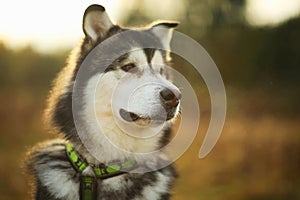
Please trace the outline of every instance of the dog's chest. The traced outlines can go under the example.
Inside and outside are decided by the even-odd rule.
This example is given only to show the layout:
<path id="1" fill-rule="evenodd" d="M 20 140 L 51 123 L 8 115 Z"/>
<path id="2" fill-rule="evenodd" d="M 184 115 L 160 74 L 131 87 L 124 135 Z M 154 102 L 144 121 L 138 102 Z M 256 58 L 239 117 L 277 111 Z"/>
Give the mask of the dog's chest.
<path id="1" fill-rule="evenodd" d="M 142 174 L 126 174 L 102 180 L 100 179 L 97 180 L 97 199 L 102 200 L 106 199 L 109 200 L 125 199 L 136 200 L 143 200 L 147 199 L 151 200 L 162 199 L 163 196 L 169 195 L 169 187 L 173 177 L 167 175 L 159 171 Z M 44 179 L 42 181 L 47 188 L 51 194 L 59 199 L 63 199 L 72 200 L 79 199 L 80 180 L 79 176 L 73 176 L 67 172 L 62 170 L 53 170 L 43 174 Z"/>

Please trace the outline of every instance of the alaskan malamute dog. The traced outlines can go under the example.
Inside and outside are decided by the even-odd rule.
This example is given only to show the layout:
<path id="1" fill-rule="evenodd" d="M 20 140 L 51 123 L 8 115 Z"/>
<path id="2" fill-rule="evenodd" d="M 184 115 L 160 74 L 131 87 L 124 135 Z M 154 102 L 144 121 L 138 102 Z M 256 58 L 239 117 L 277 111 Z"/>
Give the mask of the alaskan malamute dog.
<path id="1" fill-rule="evenodd" d="M 91 5 L 86 10 L 83 17 L 83 29 L 85 36 L 82 42 L 70 57 L 68 64 L 58 76 L 51 91 L 46 112 L 47 125 L 60 135 L 60 139 L 46 142 L 35 147 L 28 155 L 27 163 L 28 169 L 34 180 L 34 198 L 41 200 L 55 200 L 98 199 L 114 200 L 118 199 L 131 200 L 136 199 L 161 200 L 170 199 L 170 188 L 177 175 L 175 169 L 169 164 L 162 167 L 154 167 L 160 163 L 168 160 L 164 153 L 159 156 L 149 156 L 148 152 L 155 152 L 168 143 L 174 119 L 178 115 L 181 94 L 178 88 L 170 82 L 167 67 L 170 61 L 169 48 L 173 30 L 179 23 L 160 21 L 146 27 L 135 29 L 124 28 L 113 24 L 102 6 L 98 5 Z M 130 30 L 134 36 L 111 46 L 110 51 L 130 47 L 131 51 L 123 54 L 106 66 L 100 66 L 111 58 L 109 53 L 101 52 L 91 63 L 92 67 L 84 69 L 84 79 L 80 84 L 77 79 L 83 63 L 93 50 L 115 36 Z M 144 48 L 144 35 L 149 38 L 156 48 Z M 159 132 L 148 137 L 146 132 L 154 127 L 160 127 Z M 137 133 L 132 134 L 126 130 L 132 129 Z M 77 83 L 77 96 L 73 93 Z M 79 115 L 79 119 L 76 123 L 75 115 Z M 74 108 L 74 103 L 78 103 L 78 107 Z M 124 98 L 129 93 L 129 99 Z M 112 51 L 111 56 L 115 56 Z"/>

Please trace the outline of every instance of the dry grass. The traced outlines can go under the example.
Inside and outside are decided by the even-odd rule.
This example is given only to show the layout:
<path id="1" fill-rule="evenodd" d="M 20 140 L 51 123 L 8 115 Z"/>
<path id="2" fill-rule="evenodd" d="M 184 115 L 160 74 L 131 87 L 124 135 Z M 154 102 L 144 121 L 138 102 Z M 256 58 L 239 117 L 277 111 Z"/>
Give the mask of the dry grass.
<path id="1" fill-rule="evenodd" d="M 265 116 L 255 119 L 250 119 L 242 115 L 228 115 L 226 123 L 222 135 L 215 148 L 207 158 L 200 160 L 197 157 L 202 137 L 199 133 L 195 141 L 188 151 L 176 162 L 181 176 L 175 188 L 174 200 L 185 199 L 279 199 L 300 199 L 300 156 L 300 148 L 299 119 L 278 119 L 271 116 Z"/>

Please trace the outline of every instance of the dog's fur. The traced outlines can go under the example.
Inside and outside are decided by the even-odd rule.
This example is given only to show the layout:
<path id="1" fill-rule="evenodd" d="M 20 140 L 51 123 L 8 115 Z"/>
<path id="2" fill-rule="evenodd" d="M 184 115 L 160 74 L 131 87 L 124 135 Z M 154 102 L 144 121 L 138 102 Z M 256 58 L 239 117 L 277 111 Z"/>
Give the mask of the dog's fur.
<path id="1" fill-rule="evenodd" d="M 67 65 L 59 75 L 50 94 L 46 116 L 47 122 L 51 130 L 59 133 L 61 139 L 45 142 L 34 148 L 28 155 L 27 163 L 28 169 L 34 180 L 35 189 L 33 198 L 41 200 L 58 200 L 62 199 L 71 200 L 79 199 L 80 174 L 75 171 L 66 155 L 66 143 L 71 143 L 79 154 L 83 156 L 92 167 L 115 160 L 123 160 L 128 155 L 122 151 L 114 151 L 114 144 L 128 152 L 153 152 L 166 144 L 171 133 L 173 119 L 177 114 L 179 105 L 175 104 L 172 108 L 164 106 L 159 93 L 167 87 L 180 100 L 180 91 L 167 80 L 168 76 L 167 71 L 164 66 L 168 65 L 170 58 L 167 51 L 142 49 L 136 50 L 125 55 L 115 61 L 102 73 L 90 72 L 90 76 L 83 84 L 79 101 L 84 102 L 80 110 L 80 114 L 85 132 L 84 136 L 92 140 L 91 150 L 101 156 L 101 160 L 97 160 L 86 148 L 79 137 L 75 125 L 72 108 L 72 103 L 74 84 L 79 68 L 89 52 L 106 39 L 111 37 L 128 29 L 113 24 L 107 15 L 104 8 L 98 5 L 91 5 L 85 12 L 83 19 L 83 29 L 85 36 L 81 44 L 72 54 Z M 127 173 L 107 179 L 97 179 L 97 199 L 105 199 L 109 200 L 120 199 L 147 199 L 151 200 L 162 199 L 170 199 L 170 188 L 177 175 L 173 167 L 170 165 L 158 170 L 142 173 Z M 116 120 L 128 126 L 138 125 L 142 135 L 143 129 L 148 120 L 160 114 L 162 107 L 166 113 L 166 118 L 159 133 L 147 138 L 139 138 L 126 134 L 118 127 Z M 173 28 L 178 24 L 174 22 L 158 22 L 141 29 L 132 29 L 137 34 L 148 34 L 161 48 L 169 48 Z M 134 87 L 146 81 L 157 82 L 158 84 L 150 85 L 136 92 L 127 106 L 120 100 L 116 99 L 116 108 L 117 116 L 113 115 L 111 100 L 115 86 L 121 85 L 121 90 L 125 91 L 130 90 L 132 79 Z M 133 72 L 130 79 L 122 78 L 131 68 L 135 68 L 138 72 Z M 93 116 L 94 112 L 96 107 L 96 116 L 101 124 L 101 132 Z M 135 118 L 132 122 L 124 120 L 129 113 Z M 127 41 L 133 49 L 137 49 L 136 41 Z M 91 90 L 97 83 L 100 77 L 103 84 L 98 86 L 96 90 Z M 89 100 L 95 96 L 95 105 L 90 105 Z M 150 160 L 145 160 L 138 158 L 137 163 L 141 164 Z M 128 109 L 123 116 L 120 111 L 122 107 Z M 152 163 L 156 162 L 158 158 L 153 158 Z"/>

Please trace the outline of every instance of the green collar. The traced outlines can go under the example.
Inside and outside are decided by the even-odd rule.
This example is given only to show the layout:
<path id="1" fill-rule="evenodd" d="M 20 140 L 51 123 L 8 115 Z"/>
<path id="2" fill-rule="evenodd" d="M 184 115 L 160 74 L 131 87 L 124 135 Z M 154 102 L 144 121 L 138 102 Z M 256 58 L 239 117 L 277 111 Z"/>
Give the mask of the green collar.
<path id="1" fill-rule="evenodd" d="M 66 152 L 67 156 L 72 164 L 72 165 L 79 174 L 80 172 L 80 200 L 93 200 L 97 199 L 97 178 L 104 179 L 116 176 L 127 172 L 137 167 L 137 163 L 136 162 L 128 161 L 122 162 L 124 163 L 119 162 L 115 162 L 108 165 L 102 164 L 96 167 L 92 167 L 95 175 L 94 177 L 88 176 L 83 175 L 82 173 L 89 165 L 87 161 L 76 151 L 70 143 L 66 143 Z"/>
<path id="2" fill-rule="evenodd" d="M 102 164 L 96 167 L 92 167 L 95 174 L 97 178 L 103 179 L 107 178 L 123 173 L 127 172 L 133 169 L 137 166 L 137 163 L 132 161 L 126 161 L 122 163 L 118 161 L 119 162 L 113 162 L 108 165 Z M 76 171 L 82 173 L 89 165 L 87 161 L 73 148 L 72 144 L 68 143 L 66 145 L 66 152 L 69 159 Z"/>

